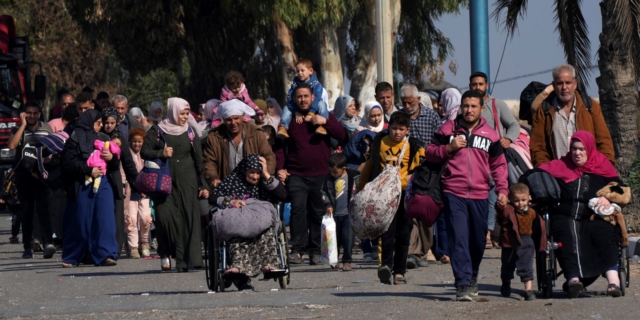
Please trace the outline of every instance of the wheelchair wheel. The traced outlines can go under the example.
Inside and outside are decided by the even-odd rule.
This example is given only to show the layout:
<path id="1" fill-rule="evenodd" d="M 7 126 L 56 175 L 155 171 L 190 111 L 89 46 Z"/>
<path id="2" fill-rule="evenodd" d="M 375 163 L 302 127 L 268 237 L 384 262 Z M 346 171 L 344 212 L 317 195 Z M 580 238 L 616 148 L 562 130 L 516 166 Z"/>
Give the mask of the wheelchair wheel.
<path id="1" fill-rule="evenodd" d="M 622 296 L 624 296 L 626 292 L 626 289 L 629 285 L 629 273 L 628 275 L 629 267 L 629 260 L 627 256 L 627 249 L 623 247 L 620 247 L 620 252 L 619 256 L 618 267 L 620 283 L 620 288 Z"/>
<path id="2" fill-rule="evenodd" d="M 288 243 L 286 235 L 286 228 L 284 224 L 285 223 L 281 221 L 280 236 L 280 241 L 283 243 L 284 251 L 283 255 L 285 260 L 284 262 L 285 266 L 288 271 L 286 275 L 286 279 L 283 279 L 284 287 L 281 283 L 281 288 L 286 289 L 287 286 L 290 282 L 290 277 L 291 271 L 289 262 L 289 258 L 290 252 L 289 253 Z"/>
<path id="3" fill-rule="evenodd" d="M 546 259 L 547 255 L 546 252 L 537 251 L 536 254 L 535 258 L 536 270 L 536 277 L 538 289 L 538 291 L 542 293 L 544 289 L 545 285 L 546 273 Z"/>
<path id="4" fill-rule="evenodd" d="M 544 283 L 542 291 L 542 296 L 547 299 L 551 299 L 553 295 L 553 282 L 554 280 L 552 272 L 547 272 L 544 279 Z"/>
<path id="5" fill-rule="evenodd" d="M 224 292 L 225 290 L 224 279 L 223 281 L 222 276 L 223 272 L 221 264 L 221 252 L 220 248 L 221 244 L 217 238 L 213 237 L 213 232 L 211 232 L 212 244 L 213 252 L 212 259 L 213 259 L 212 263 L 215 267 L 214 268 L 214 287 L 216 288 L 215 292 Z"/>
<path id="6" fill-rule="evenodd" d="M 216 268 L 215 264 L 213 260 L 213 243 L 211 226 L 207 226 L 205 229 L 204 238 L 204 247 L 205 251 L 204 258 L 206 277 L 207 285 L 208 289 L 212 291 L 217 291 L 214 283 L 214 279 L 216 276 Z"/>

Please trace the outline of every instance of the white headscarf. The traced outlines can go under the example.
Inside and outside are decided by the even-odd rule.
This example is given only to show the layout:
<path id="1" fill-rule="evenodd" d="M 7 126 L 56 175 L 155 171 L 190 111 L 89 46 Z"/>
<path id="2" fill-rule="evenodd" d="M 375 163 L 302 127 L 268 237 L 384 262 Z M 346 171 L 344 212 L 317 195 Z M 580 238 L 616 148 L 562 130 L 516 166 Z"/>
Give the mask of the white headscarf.
<path id="1" fill-rule="evenodd" d="M 424 106 L 430 109 L 433 109 L 430 96 L 426 93 L 422 92 L 419 92 L 418 95 L 420 97 L 420 101 L 422 104 Z M 427 102 L 428 100 L 428 104 Z"/>
<path id="2" fill-rule="evenodd" d="M 244 115 L 253 116 L 255 115 L 255 110 L 246 104 L 239 100 L 233 99 L 220 104 L 216 113 L 216 117 L 221 119 L 225 119 L 234 116 L 240 116 Z"/>
<path id="3" fill-rule="evenodd" d="M 461 94 L 457 89 L 453 88 L 448 88 L 442 92 L 440 100 L 440 108 L 442 108 L 445 114 L 442 120 L 454 120 L 457 116 L 459 112 L 459 107 L 461 103 Z"/>
<path id="4" fill-rule="evenodd" d="M 370 101 L 365 104 L 364 109 L 364 116 L 356 129 L 358 131 L 370 130 L 376 133 L 381 132 L 384 128 L 384 112 L 380 104 L 376 101 Z M 373 126 L 369 120 L 370 113 L 372 109 L 378 108 L 381 112 L 381 121 L 377 126 Z"/>
<path id="5" fill-rule="evenodd" d="M 167 103 L 168 109 L 167 114 L 167 118 L 161 121 L 158 126 L 165 134 L 177 136 L 182 134 L 188 130 L 189 124 L 188 122 L 183 125 L 178 125 L 178 118 L 181 112 L 186 109 L 188 110 L 190 109 L 189 104 L 186 100 L 177 97 L 173 97 L 168 99 Z M 191 115 L 189 116 L 195 121 Z"/>
<path id="6" fill-rule="evenodd" d="M 140 117 L 138 118 L 144 119 L 144 115 L 141 109 L 137 107 L 136 107 L 129 109 L 129 114 L 135 118 L 136 117 Z"/>
<path id="7" fill-rule="evenodd" d="M 275 111 L 275 115 L 272 116 L 268 114 L 268 109 L 267 112 L 267 119 L 265 120 L 265 124 L 270 125 L 277 129 L 281 119 L 282 109 L 279 103 L 274 98 L 270 97 L 270 98 L 266 99 L 267 104 L 271 103 Z"/>

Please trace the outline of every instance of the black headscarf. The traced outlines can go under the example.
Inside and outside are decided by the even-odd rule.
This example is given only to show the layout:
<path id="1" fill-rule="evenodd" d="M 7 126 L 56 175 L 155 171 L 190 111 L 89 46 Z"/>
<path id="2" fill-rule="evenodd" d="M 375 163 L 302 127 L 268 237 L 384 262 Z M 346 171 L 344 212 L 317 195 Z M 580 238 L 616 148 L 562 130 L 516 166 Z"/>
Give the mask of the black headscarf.
<path id="1" fill-rule="evenodd" d="M 78 141 L 79 146 L 84 158 L 87 159 L 91 155 L 94 150 L 94 141 L 98 138 L 98 133 L 94 129 L 94 123 L 100 119 L 100 112 L 94 109 L 90 109 L 82 113 L 78 119 L 75 128 L 73 132 L 75 133 Z"/>
<path id="2" fill-rule="evenodd" d="M 109 107 L 104 109 L 103 108 L 102 115 L 103 124 L 106 124 L 108 118 L 114 118 L 116 122 L 116 126 L 112 132 L 106 132 L 105 127 L 104 125 L 101 131 L 101 132 L 105 133 L 111 139 L 117 138 L 121 140 L 122 140 L 122 135 L 120 131 L 118 129 L 118 125 L 120 122 L 120 117 L 118 113 L 115 108 L 116 107 Z"/>
<path id="3" fill-rule="evenodd" d="M 263 179 L 261 178 L 255 186 L 246 181 L 246 171 L 250 169 L 257 169 L 262 171 L 262 166 L 259 161 L 259 154 L 250 154 L 245 157 L 236 167 L 231 174 L 226 177 L 214 190 L 214 199 L 221 197 L 234 197 L 237 199 L 244 199 L 248 194 L 248 198 L 251 198 L 264 201 L 268 201 L 270 198 Z"/>

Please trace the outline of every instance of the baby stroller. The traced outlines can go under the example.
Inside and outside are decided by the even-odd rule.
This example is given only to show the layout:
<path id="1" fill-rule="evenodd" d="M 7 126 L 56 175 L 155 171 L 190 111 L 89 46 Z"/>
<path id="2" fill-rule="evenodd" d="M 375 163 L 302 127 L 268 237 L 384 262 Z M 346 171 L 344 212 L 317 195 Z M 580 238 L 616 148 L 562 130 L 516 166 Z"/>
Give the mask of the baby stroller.
<path id="1" fill-rule="evenodd" d="M 212 224 L 210 224 L 205 228 L 204 239 L 204 244 L 205 252 L 204 256 L 207 285 L 210 290 L 216 292 L 223 292 L 230 286 L 232 281 L 236 274 L 224 274 L 228 264 L 227 260 L 229 255 L 227 250 L 228 246 L 227 242 L 215 237 Z M 277 246 L 277 250 L 280 257 L 281 265 L 276 269 L 262 274 L 265 281 L 272 279 L 278 282 L 281 289 L 286 289 L 290 281 L 290 272 L 288 260 L 288 245 L 282 215 L 282 205 L 279 203 L 275 205 L 280 215 L 280 226 L 277 233 L 275 234 Z M 211 217 L 217 212 L 217 208 L 213 207 L 210 212 Z"/>
<path id="2" fill-rule="evenodd" d="M 553 178 L 548 173 L 544 172 L 530 170 L 522 176 L 519 181 L 529 186 L 532 202 L 539 204 L 535 208 L 544 220 L 546 231 L 547 243 L 544 251 L 536 251 L 536 255 L 535 259 L 538 290 L 544 298 L 552 298 L 556 280 L 563 274 L 563 270 L 558 270 L 558 266 L 555 251 L 562 247 L 562 243 L 555 242 L 550 232 L 551 228 L 550 221 L 550 213 L 554 207 L 559 202 L 560 196 L 559 187 Z M 618 270 L 620 281 L 620 289 L 623 296 L 630 283 L 629 272 L 629 260 L 627 248 L 622 246 L 622 242 L 618 241 Z"/>

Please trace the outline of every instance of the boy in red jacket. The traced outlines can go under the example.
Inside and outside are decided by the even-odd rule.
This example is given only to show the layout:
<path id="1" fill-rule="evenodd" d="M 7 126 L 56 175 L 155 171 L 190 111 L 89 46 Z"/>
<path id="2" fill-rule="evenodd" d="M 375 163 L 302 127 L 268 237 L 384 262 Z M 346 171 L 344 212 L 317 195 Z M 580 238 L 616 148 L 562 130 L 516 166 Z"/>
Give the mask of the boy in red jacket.
<path id="1" fill-rule="evenodd" d="M 535 300 L 535 295 L 532 289 L 534 253 L 536 249 L 544 251 L 546 243 L 545 225 L 541 217 L 537 215 L 535 211 L 529 207 L 530 196 L 529 189 L 525 184 L 517 183 L 510 187 L 509 199 L 510 203 L 504 208 L 497 208 L 497 221 L 501 228 L 500 243 L 502 248 L 501 261 L 501 275 L 502 285 L 500 291 L 503 297 L 509 297 L 511 293 L 511 281 L 514 277 L 514 269 L 524 285 L 525 291 L 524 297 L 526 301 Z"/>

